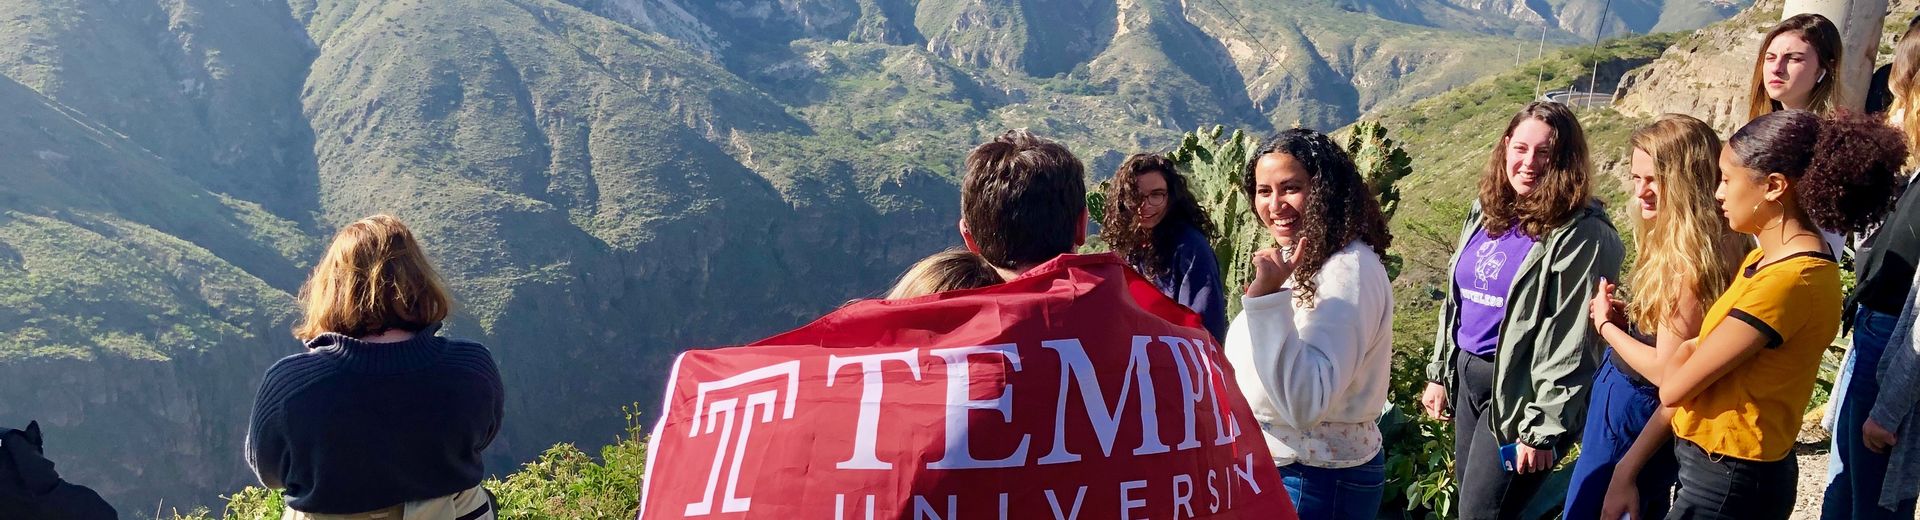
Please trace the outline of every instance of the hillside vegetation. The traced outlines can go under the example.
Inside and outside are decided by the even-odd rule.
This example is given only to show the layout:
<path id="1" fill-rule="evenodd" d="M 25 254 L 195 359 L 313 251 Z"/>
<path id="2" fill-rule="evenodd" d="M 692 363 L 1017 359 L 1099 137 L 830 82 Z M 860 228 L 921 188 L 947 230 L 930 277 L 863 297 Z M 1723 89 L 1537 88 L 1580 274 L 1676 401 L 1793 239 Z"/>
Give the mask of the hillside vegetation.
<path id="1" fill-rule="evenodd" d="M 1418 383 L 1432 332 L 1434 307 L 1427 295 L 1436 285 L 1463 212 L 1484 159 L 1512 111 L 1531 99 L 1536 78 L 1550 87 L 1567 85 L 1587 74 L 1594 64 L 1642 63 L 1657 55 L 1676 36 L 1657 35 L 1610 41 L 1597 50 L 1584 48 L 1564 51 L 1408 107 L 1384 113 L 1377 120 L 1408 154 L 1414 174 L 1396 182 L 1402 197 L 1393 220 L 1396 254 L 1406 260 L 1405 269 L 1397 278 L 1395 406 L 1390 433 L 1391 508 L 1411 510 L 1408 515 L 1445 517 L 1451 506 L 1452 485 L 1447 475 L 1451 444 L 1446 426 L 1413 417 Z M 629 413 L 628 431 L 623 440 L 602 450 L 598 461 L 568 444 L 558 444 L 511 475 L 486 484 L 501 497 L 504 518 L 631 518 L 636 504 L 645 447 L 638 419 Z M 1599 163 L 1605 165 L 1623 162 L 1626 134 L 1637 121 L 1602 108 L 1580 111 Z M 248 519 L 279 510 L 278 499 L 254 487 L 234 494 L 223 513 L 208 511 L 182 517 Z M 1235 138 L 1210 131 L 1186 137 L 1185 157 L 1204 147 L 1208 157 L 1229 153 Z M 1599 183 L 1606 198 L 1617 203 L 1621 197 L 1618 185 L 1602 178 Z M 1200 175 L 1228 175 L 1199 165 Z M 1442 243 L 1427 236 L 1445 230 Z"/>
<path id="2" fill-rule="evenodd" d="M 393 213 L 412 224 L 459 302 L 444 331 L 491 346 L 508 387 L 507 422 L 487 458 L 491 468 L 513 468 L 569 441 L 590 451 L 625 431 L 610 409 L 657 399 L 668 364 L 678 350 L 744 342 L 798 325 L 848 299 L 875 294 L 909 262 L 955 243 L 957 167 L 968 148 L 1009 128 L 1024 127 L 1066 141 L 1103 178 L 1127 152 L 1170 150 L 1188 131 L 1220 124 L 1260 134 L 1297 124 L 1327 128 L 1379 117 L 1419 160 L 1429 134 L 1479 128 L 1394 120 L 1410 104 L 1512 66 L 1546 31 L 1551 46 L 1580 36 L 1558 21 L 1594 0 L 1551 2 L 1544 8 L 1403 1 L 1399 11 L 1352 1 L 1168 0 L 812 0 L 700 2 L 677 0 L 0 0 L 0 110 L 0 214 L 0 395 L 0 425 L 40 419 L 65 477 L 97 488 L 124 511 L 199 505 L 250 482 L 240 451 L 257 378 L 274 360 L 301 350 L 289 332 L 300 284 L 337 227 L 374 212 Z M 1404 214 L 1446 197 L 1409 179 Z"/>

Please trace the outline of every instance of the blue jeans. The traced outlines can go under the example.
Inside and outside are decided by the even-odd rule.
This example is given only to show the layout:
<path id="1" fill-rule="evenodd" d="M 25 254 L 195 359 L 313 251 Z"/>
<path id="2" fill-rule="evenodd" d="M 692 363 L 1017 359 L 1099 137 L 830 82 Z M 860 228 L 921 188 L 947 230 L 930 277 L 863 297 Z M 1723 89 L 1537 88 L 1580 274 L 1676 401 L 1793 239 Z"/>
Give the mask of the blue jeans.
<path id="1" fill-rule="evenodd" d="M 1298 463 L 1290 464 L 1279 468 L 1285 486 L 1295 505 L 1296 512 L 1301 520 L 1373 520 L 1377 518 L 1384 494 L 1385 475 L 1384 468 L 1384 449 L 1370 461 L 1354 467 L 1334 469 L 1313 467 Z"/>
<path id="2" fill-rule="evenodd" d="M 1657 387 L 1632 379 L 1618 368 L 1614 357 L 1610 354 L 1596 373 L 1582 437 L 1581 451 L 1573 469 L 1564 508 L 1564 519 L 1569 520 L 1596 520 L 1599 515 L 1616 466 L 1629 450 L 1660 404 Z M 1648 460 L 1638 476 L 1641 516 L 1645 518 L 1664 518 L 1669 508 L 1672 489 L 1679 475 L 1671 441 L 1661 443 L 1661 450 Z"/>
<path id="3" fill-rule="evenodd" d="M 1851 351 L 1844 369 L 1847 381 L 1839 397 L 1839 404 L 1835 409 L 1831 477 L 1825 493 L 1822 509 L 1822 519 L 1914 519 L 1916 501 L 1910 500 L 1901 503 L 1897 512 L 1878 506 L 1889 457 L 1867 449 L 1862 442 L 1863 426 L 1875 402 L 1879 388 L 1876 371 L 1899 317 L 1873 311 L 1862 307 L 1855 316 Z"/>

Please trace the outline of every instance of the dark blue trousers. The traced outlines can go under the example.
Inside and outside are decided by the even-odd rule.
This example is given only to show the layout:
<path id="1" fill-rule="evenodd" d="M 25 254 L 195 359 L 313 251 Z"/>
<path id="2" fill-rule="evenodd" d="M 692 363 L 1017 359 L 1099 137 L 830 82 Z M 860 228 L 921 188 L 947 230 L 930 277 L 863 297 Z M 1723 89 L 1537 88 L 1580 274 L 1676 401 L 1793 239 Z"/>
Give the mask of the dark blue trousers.
<path id="1" fill-rule="evenodd" d="M 1831 475 L 1822 506 L 1823 520 L 1848 519 L 1857 520 L 1902 519 L 1915 519 L 1915 500 L 1903 501 L 1897 511 L 1882 508 L 1878 504 L 1889 461 L 1888 456 L 1868 450 L 1862 441 L 1863 426 L 1874 404 L 1879 388 L 1876 371 L 1899 317 L 1860 308 L 1854 321 L 1851 359 L 1846 367 L 1848 380 L 1840 396 L 1834 423 L 1832 460 L 1837 471 Z"/>
<path id="2" fill-rule="evenodd" d="M 1596 374 L 1582 436 L 1581 450 L 1572 472 L 1563 517 L 1568 520 L 1597 520 L 1614 470 L 1660 405 L 1657 388 L 1629 376 L 1617 367 L 1615 357 L 1610 353 Z M 1638 477 L 1641 516 L 1645 518 L 1663 518 L 1670 507 L 1672 489 L 1677 479 L 1678 466 L 1673 453 L 1673 445 L 1670 441 L 1661 443 L 1662 448 L 1644 467 Z"/>

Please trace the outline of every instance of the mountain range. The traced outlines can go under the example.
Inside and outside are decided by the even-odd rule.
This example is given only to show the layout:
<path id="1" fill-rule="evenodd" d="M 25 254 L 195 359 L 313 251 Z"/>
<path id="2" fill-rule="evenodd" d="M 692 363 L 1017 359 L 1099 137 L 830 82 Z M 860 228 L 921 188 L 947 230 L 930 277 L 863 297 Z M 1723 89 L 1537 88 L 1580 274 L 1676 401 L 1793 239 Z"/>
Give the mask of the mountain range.
<path id="1" fill-rule="evenodd" d="M 876 296 L 910 261 L 956 243 L 957 167 L 967 148 L 1008 128 L 1025 127 L 1068 143 L 1103 177 L 1128 153 L 1167 150 L 1184 131 L 1220 123 L 1259 132 L 1299 125 L 1328 129 L 1424 99 L 1525 61 L 1541 50 L 1620 33 L 1690 29 L 1730 15 L 1741 6 L 1690 0 L 1307 0 L 1285 3 L 1250 0 L 0 0 L 0 142 L 0 425 L 39 419 L 64 476 L 96 488 L 127 512 L 206 503 L 252 479 L 240 454 L 250 402 L 264 367 L 303 348 L 289 333 L 299 286 L 336 227 L 371 213 L 393 213 L 412 224 L 459 300 L 446 332 L 486 342 L 499 360 L 508 390 L 508 420 L 488 462 L 501 471 L 555 443 L 601 444 L 622 431 L 621 405 L 656 403 L 667 367 L 678 350 L 739 343 L 796 326 L 852 298 Z"/>

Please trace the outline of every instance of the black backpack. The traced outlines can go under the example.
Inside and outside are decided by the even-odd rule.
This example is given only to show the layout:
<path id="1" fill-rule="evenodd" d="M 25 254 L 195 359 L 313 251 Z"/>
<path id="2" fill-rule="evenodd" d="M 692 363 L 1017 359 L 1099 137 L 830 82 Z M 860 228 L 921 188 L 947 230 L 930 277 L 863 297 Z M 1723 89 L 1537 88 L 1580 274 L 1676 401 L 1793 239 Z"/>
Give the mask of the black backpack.
<path id="1" fill-rule="evenodd" d="M 0 519 L 43 520 L 111 520 L 117 518 L 117 512 L 93 490 L 63 481 L 54 470 L 54 463 L 44 458 L 43 439 L 37 422 L 31 422 L 25 430 L 11 429 L 0 432 Z"/>

